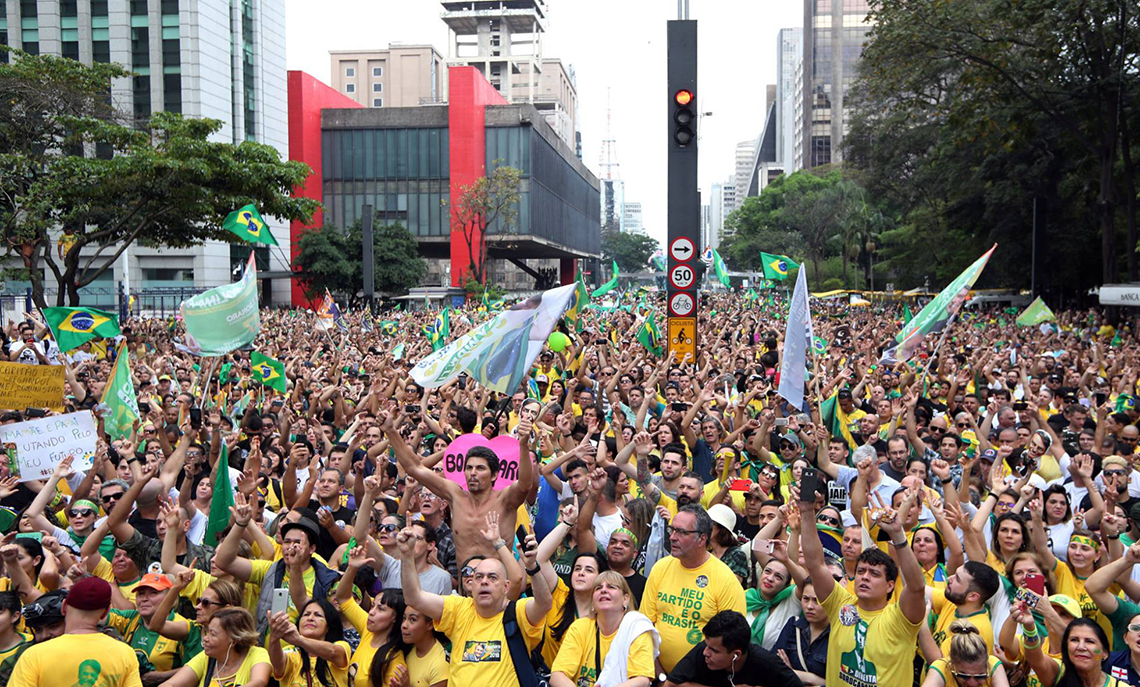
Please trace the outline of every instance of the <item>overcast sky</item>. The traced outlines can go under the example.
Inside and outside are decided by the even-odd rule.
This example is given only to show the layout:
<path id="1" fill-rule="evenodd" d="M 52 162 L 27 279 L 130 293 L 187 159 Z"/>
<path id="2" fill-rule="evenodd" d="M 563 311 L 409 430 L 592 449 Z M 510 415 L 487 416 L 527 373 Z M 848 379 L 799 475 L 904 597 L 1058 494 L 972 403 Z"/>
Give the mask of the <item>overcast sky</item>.
<path id="1" fill-rule="evenodd" d="M 646 229 L 663 244 L 666 233 L 666 150 L 669 96 L 666 85 L 666 20 L 677 18 L 674 0 L 548 0 L 549 20 L 543 55 L 574 66 L 579 99 L 578 126 L 582 133 L 584 162 L 599 177 L 599 156 L 606 129 L 607 89 L 610 95 L 612 137 L 616 140 L 620 175 L 627 185 L 627 201 L 642 202 Z M 735 144 L 758 136 L 763 125 L 764 85 L 775 82 L 778 29 L 802 26 L 803 6 L 801 0 L 690 0 L 690 17 L 699 20 L 699 74 L 697 94 L 700 110 L 715 113 L 701 123 L 699 179 L 705 199 L 713 182 L 725 180 L 734 170 Z M 447 29 L 440 17 L 442 7 L 433 0 L 287 0 L 287 68 L 304 70 L 327 83 L 330 69 L 329 50 L 386 48 L 390 42 L 431 43 L 447 57 Z"/>

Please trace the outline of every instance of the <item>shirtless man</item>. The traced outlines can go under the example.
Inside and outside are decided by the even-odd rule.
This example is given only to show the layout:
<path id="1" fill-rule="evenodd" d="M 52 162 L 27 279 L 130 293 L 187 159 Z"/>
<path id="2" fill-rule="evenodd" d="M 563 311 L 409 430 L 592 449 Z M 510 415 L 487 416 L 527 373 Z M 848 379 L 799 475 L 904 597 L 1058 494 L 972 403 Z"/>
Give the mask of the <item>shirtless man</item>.
<path id="1" fill-rule="evenodd" d="M 394 427 L 392 415 L 381 413 L 381 427 L 390 443 L 400 464 L 409 475 L 429 490 L 449 503 L 453 515 L 452 522 L 458 562 L 462 565 L 473 555 L 482 555 L 492 559 L 496 558 L 495 550 L 480 532 L 488 512 L 494 511 L 500 514 L 499 521 L 502 540 L 510 542 L 514 539 L 518 510 L 533 483 L 533 464 L 530 457 L 533 421 L 530 413 L 524 413 L 517 428 L 520 444 L 518 479 L 504 490 L 493 490 L 500 464 L 493 453 L 482 447 L 473 448 L 466 457 L 464 473 L 467 484 L 466 490 L 443 475 L 423 466 L 419 458 L 409 447 Z"/>

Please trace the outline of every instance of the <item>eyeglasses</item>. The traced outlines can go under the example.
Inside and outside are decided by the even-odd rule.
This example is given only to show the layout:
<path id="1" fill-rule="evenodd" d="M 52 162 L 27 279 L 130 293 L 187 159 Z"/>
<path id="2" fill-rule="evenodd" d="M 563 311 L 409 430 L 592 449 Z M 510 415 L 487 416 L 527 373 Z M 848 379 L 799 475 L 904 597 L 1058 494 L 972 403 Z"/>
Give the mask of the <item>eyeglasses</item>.
<path id="1" fill-rule="evenodd" d="M 683 535 L 681 536 L 698 534 L 698 530 L 687 529 L 683 529 L 671 526 L 666 526 L 666 533 L 670 536 L 674 534 Z"/>
<path id="2" fill-rule="evenodd" d="M 88 509 L 77 509 L 69 511 L 69 517 L 86 517 L 90 516 L 95 515 L 95 511 Z"/>
<path id="3" fill-rule="evenodd" d="M 1126 627 L 1129 632 L 1140 633 L 1140 624 L 1130 624 Z"/>
<path id="4" fill-rule="evenodd" d="M 217 606 L 222 607 L 226 605 L 225 603 L 218 601 L 212 601 L 204 598 L 200 598 L 195 605 L 201 606 L 205 608 L 209 608 L 211 606 Z"/>
<path id="5" fill-rule="evenodd" d="M 960 428 L 964 429 L 968 427 L 968 424 L 964 422 L 955 423 L 958 428 Z"/>
<path id="6" fill-rule="evenodd" d="M 828 524 L 834 527 L 838 527 L 841 525 L 841 521 L 837 518 L 823 514 L 819 514 L 817 517 L 817 522 L 822 523 Z"/>

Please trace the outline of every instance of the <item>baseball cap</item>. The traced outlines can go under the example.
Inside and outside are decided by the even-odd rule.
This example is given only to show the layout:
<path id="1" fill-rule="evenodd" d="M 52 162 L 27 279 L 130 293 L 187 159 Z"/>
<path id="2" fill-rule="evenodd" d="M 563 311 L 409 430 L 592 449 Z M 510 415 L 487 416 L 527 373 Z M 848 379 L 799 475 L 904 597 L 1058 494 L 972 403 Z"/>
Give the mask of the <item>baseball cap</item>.
<path id="1" fill-rule="evenodd" d="M 135 588 L 147 587 L 159 591 L 161 591 L 172 588 L 173 584 L 165 575 L 154 573 L 146 573 L 137 584 Z"/>
<path id="2" fill-rule="evenodd" d="M 111 589 L 109 583 L 99 577 L 86 577 L 72 585 L 65 601 L 66 606 L 82 610 L 95 611 L 109 608 L 111 601 Z"/>
<path id="3" fill-rule="evenodd" d="M 780 435 L 779 440 L 782 442 L 788 442 L 798 449 L 803 448 L 803 443 L 796 433 L 790 432 L 786 434 Z"/>
<path id="4" fill-rule="evenodd" d="M 1050 603 L 1059 607 L 1074 618 L 1078 618 L 1082 617 L 1082 611 L 1080 605 L 1076 600 L 1069 596 L 1061 594 L 1055 594 L 1049 597 Z"/>
<path id="5" fill-rule="evenodd" d="M 536 383 L 548 383 L 549 379 L 547 375 L 543 374 L 537 374 L 535 378 Z"/>
<path id="6" fill-rule="evenodd" d="M 982 460 L 986 460 L 992 462 L 997 459 L 997 451 L 991 448 L 983 451 L 980 457 Z"/>
<path id="7" fill-rule="evenodd" d="M 722 526 L 730 532 L 734 531 L 737 519 L 736 514 L 727 506 L 723 504 L 714 504 L 708 510 L 708 514 L 712 521 Z"/>

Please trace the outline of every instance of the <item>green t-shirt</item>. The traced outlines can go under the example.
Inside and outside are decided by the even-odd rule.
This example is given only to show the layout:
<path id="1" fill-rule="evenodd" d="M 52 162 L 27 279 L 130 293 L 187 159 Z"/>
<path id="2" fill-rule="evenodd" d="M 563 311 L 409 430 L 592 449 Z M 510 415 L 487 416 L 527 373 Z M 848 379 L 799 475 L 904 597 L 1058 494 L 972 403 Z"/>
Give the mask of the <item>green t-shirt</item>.
<path id="1" fill-rule="evenodd" d="M 1109 614 L 1105 614 L 1112 626 L 1112 647 L 1125 647 L 1123 638 L 1130 620 L 1140 614 L 1140 605 L 1128 600 L 1117 597 L 1118 606 L 1116 610 Z"/>

